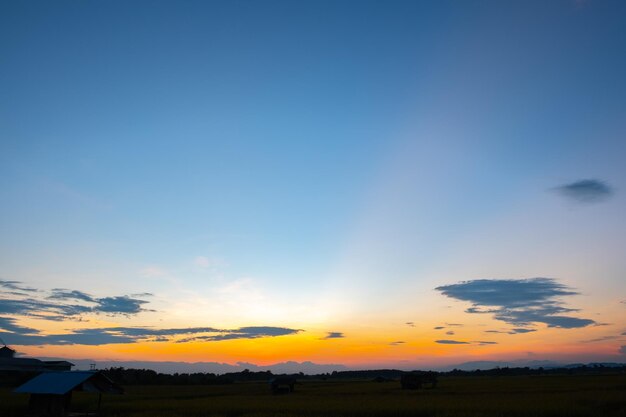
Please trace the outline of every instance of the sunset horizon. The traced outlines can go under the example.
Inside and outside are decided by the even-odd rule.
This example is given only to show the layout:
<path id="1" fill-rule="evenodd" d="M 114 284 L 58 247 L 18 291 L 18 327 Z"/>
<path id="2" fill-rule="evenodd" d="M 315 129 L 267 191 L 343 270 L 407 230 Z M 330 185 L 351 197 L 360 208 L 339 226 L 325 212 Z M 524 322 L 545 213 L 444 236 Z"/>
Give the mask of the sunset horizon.
<path id="1" fill-rule="evenodd" d="M 496 366 L 607 363 L 626 364 L 626 7 L 626 2 L 583 0 L 488 2 L 414 1 L 191 1 L 122 2 L 118 1 L 4 2 L 0 6 L 0 115 L 0 341 L 24 358 L 59 358 L 106 364 L 151 364 L 160 369 L 221 373 L 272 368 L 307 373 L 370 369 L 441 370 L 474 361 Z"/>

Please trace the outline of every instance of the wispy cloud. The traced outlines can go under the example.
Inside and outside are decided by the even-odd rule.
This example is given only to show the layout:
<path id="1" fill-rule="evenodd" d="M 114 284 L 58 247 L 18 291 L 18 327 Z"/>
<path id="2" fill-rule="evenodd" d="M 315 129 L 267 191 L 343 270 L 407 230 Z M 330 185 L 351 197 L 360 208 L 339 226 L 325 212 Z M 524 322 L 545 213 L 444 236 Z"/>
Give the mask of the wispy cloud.
<path id="1" fill-rule="evenodd" d="M 396 346 L 401 345 L 407 343 L 404 341 L 395 341 L 388 344 L 391 346 Z"/>
<path id="2" fill-rule="evenodd" d="M 25 334 L 36 334 L 40 332 L 36 329 L 31 328 L 18 325 L 15 318 L 7 317 L 0 317 L 0 330 L 7 332 Z"/>
<path id="3" fill-rule="evenodd" d="M 35 292 L 39 291 L 37 289 L 21 285 L 22 283 L 18 281 L 2 280 L 0 280 L 0 288 L 4 288 L 15 291 L 26 292 Z"/>
<path id="4" fill-rule="evenodd" d="M 576 295 L 576 292 L 550 278 L 533 278 L 529 279 L 482 279 L 469 281 L 437 287 L 436 290 L 447 296 L 458 300 L 471 302 L 472 306 L 466 309 L 466 313 L 477 314 L 492 314 L 495 319 L 517 326 L 527 326 L 537 323 L 545 323 L 548 327 L 567 328 L 578 328 L 594 324 L 594 320 L 567 316 L 562 314 L 574 312 L 579 310 L 564 307 L 560 297 Z M 524 333 L 525 329 L 517 332 Z"/>
<path id="5" fill-rule="evenodd" d="M 324 340 L 331 339 L 344 338 L 345 336 L 343 332 L 328 332 L 326 336 L 320 339 Z"/>
<path id="6" fill-rule="evenodd" d="M 67 299 L 80 300 L 90 302 L 95 302 L 94 298 L 87 294 L 83 292 L 76 290 L 56 289 L 52 289 L 52 294 L 46 298 L 50 299 L 69 300 Z"/>
<path id="7" fill-rule="evenodd" d="M 253 326 L 251 327 L 243 327 L 238 329 L 228 330 L 222 330 L 220 333 L 212 335 L 204 335 L 178 340 L 177 343 L 183 343 L 195 341 L 218 341 L 238 339 L 254 339 L 264 337 L 273 337 L 297 334 L 304 330 L 300 329 L 294 329 L 279 327 L 257 326 Z"/>
<path id="8" fill-rule="evenodd" d="M 619 339 L 622 337 L 618 335 L 608 335 L 606 336 L 605 336 L 588 340 L 585 340 L 581 343 L 593 343 Z"/>
<path id="9" fill-rule="evenodd" d="M 254 339 L 262 337 L 274 337 L 299 333 L 303 330 L 277 327 L 244 327 L 236 329 L 219 329 L 211 327 L 202 327 L 161 329 L 124 327 L 119 327 L 80 329 L 61 334 L 42 334 L 37 330 L 16 326 L 11 319 L 5 323 L 0 317 L 0 326 L 4 331 L 0 331 L 0 337 L 16 345 L 100 345 L 145 342 L 173 342 L 177 343 L 198 342 L 210 342 L 235 339 Z M 194 335 L 190 337 L 179 338 L 187 335 Z"/>
<path id="10" fill-rule="evenodd" d="M 443 339 L 441 340 L 436 340 L 435 343 L 442 344 L 449 344 L 458 345 L 465 344 L 463 345 L 469 344 L 469 342 L 453 340 Z"/>
<path id="11" fill-rule="evenodd" d="M 556 187 L 555 190 L 563 196 L 569 199 L 582 203 L 592 203 L 604 201 L 614 194 L 614 190 L 604 182 L 596 179 L 585 179 Z"/>
<path id="12" fill-rule="evenodd" d="M 432 329 L 437 330 L 441 330 L 446 328 L 443 326 L 437 326 Z"/>
<path id="13" fill-rule="evenodd" d="M 472 342 L 453 340 L 448 339 L 445 339 L 441 340 L 437 340 L 434 342 L 439 344 L 458 345 L 471 345 L 469 344 L 481 346 L 492 345 L 498 344 L 498 342 L 492 341 L 470 341 Z"/>
<path id="14" fill-rule="evenodd" d="M 411 321 L 407 322 L 405 324 L 410 327 L 415 327 L 415 323 Z"/>
<path id="15" fill-rule="evenodd" d="M 533 332 L 536 332 L 536 329 L 522 328 L 511 328 L 513 329 L 505 330 L 486 330 L 485 333 L 489 333 L 508 334 L 521 334 Z"/>

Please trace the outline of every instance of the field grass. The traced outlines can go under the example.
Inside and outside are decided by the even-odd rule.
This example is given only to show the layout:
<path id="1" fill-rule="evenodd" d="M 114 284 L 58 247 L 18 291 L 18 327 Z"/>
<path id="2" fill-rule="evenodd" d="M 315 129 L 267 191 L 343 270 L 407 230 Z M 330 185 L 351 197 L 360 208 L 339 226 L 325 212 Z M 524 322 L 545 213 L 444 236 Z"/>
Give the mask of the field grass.
<path id="1" fill-rule="evenodd" d="M 450 417 L 481 416 L 487 417 L 504 416 L 524 417 L 529 416 L 553 417 L 570 416 L 626 416 L 626 375 L 584 375 L 586 376 L 451 377 L 441 378 L 439 388 L 432 390 L 406 391 L 400 389 L 399 382 L 378 383 L 367 381 L 303 381 L 297 385 L 295 394 L 271 395 L 267 383 L 240 383 L 222 386 L 129 386 L 123 396 L 103 396 L 102 411 L 103 416 L 136 417 L 216 416 L 233 417 L 312 417 L 331 416 L 354 417 L 383 416 L 433 416 Z M 28 396 L 21 394 L 11 394 L 8 390 L 0 391 L 0 416 L 5 417 L 20 417 L 26 414 Z M 98 397 L 94 394 L 76 393 L 73 399 L 73 410 L 84 411 L 94 408 Z"/>

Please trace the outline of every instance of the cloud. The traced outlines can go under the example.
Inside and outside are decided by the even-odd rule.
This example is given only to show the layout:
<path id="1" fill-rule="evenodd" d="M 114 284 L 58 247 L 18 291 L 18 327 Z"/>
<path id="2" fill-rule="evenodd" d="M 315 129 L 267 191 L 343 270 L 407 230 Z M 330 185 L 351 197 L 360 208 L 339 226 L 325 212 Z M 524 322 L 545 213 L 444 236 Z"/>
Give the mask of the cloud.
<path id="1" fill-rule="evenodd" d="M 441 330 L 446 328 L 443 326 L 437 326 L 433 328 L 436 330 Z"/>
<path id="2" fill-rule="evenodd" d="M 508 333 L 511 334 L 522 334 L 532 332 L 536 332 L 536 329 L 520 328 L 514 328 Z"/>
<path id="3" fill-rule="evenodd" d="M 302 331 L 301 329 L 292 329 L 280 327 L 242 327 L 242 328 L 231 330 L 222 330 L 221 333 L 213 335 L 207 335 L 199 336 L 178 340 L 177 343 L 183 343 L 195 341 L 218 341 L 238 339 L 254 339 L 264 337 L 273 337 L 296 334 Z"/>
<path id="4" fill-rule="evenodd" d="M 415 327 L 415 323 L 411 321 L 410 322 L 406 322 L 405 324 L 410 327 Z"/>
<path id="5" fill-rule="evenodd" d="M 471 302 L 472 306 L 466 309 L 466 313 L 477 314 L 492 314 L 495 319 L 517 326 L 528 326 L 534 323 L 545 323 L 548 327 L 565 328 L 578 328 L 595 324 L 593 320 L 562 315 L 577 310 L 564 307 L 559 297 L 576 295 L 576 292 L 550 278 L 532 278 L 530 279 L 480 279 L 437 287 L 436 290 L 447 296 L 458 300 Z M 515 333 L 522 333 L 527 331 L 519 328 Z"/>
<path id="6" fill-rule="evenodd" d="M 444 323 L 448 326 L 462 327 L 465 325 L 458 323 Z"/>
<path id="7" fill-rule="evenodd" d="M 53 289 L 51 295 L 46 298 L 50 299 L 54 299 L 67 300 L 67 299 L 80 300 L 90 302 L 95 302 L 95 300 L 89 295 L 83 292 L 75 290 Z"/>
<path id="8" fill-rule="evenodd" d="M 391 346 L 396 346 L 401 345 L 407 343 L 404 341 L 395 341 L 388 344 Z"/>
<path id="9" fill-rule="evenodd" d="M 5 331 L 0 331 L 0 337 L 13 345 L 100 345 L 145 342 L 170 342 L 183 343 L 195 341 L 215 341 L 246 338 L 251 339 L 263 337 L 273 337 L 298 333 L 303 330 L 275 327 L 244 327 L 237 329 L 218 329 L 211 327 L 177 328 L 173 329 L 163 329 L 120 327 L 81 329 L 62 334 L 51 334 L 43 335 L 34 329 L 23 328 L 15 326 L 12 322 L 8 322 L 9 326 L 0 325 Z M 184 336 L 189 334 L 197 335 L 176 340 L 176 336 Z M 22 330 L 28 329 L 28 333 Z"/>
<path id="10" fill-rule="evenodd" d="M 26 292 L 37 292 L 38 290 L 30 287 L 26 287 L 21 285 L 21 282 L 17 281 L 0 280 L 0 287 L 6 288 L 10 290 Z"/>
<path id="11" fill-rule="evenodd" d="M 455 344 L 453 345 L 462 344 L 469 344 L 469 342 L 452 340 L 442 339 L 444 340 L 436 340 L 435 343 L 442 344 Z"/>
<path id="12" fill-rule="evenodd" d="M 584 341 L 581 343 L 592 343 L 605 341 L 610 340 L 620 339 L 622 337 L 618 335 L 609 335 Z"/>
<path id="13" fill-rule="evenodd" d="M 64 304 L 49 302 L 31 298 L 15 299 L 0 298 L 0 314 L 5 314 L 31 316 L 45 319 L 56 320 L 60 318 L 66 318 L 90 312 L 92 308 L 82 305 Z"/>
<path id="14" fill-rule="evenodd" d="M 492 345 L 498 344 L 498 342 L 490 341 L 476 341 L 472 342 L 475 343 L 479 345 L 479 346 Z"/>
<path id="15" fill-rule="evenodd" d="M 584 179 L 557 187 L 555 189 L 558 193 L 567 198 L 582 203 L 592 203 L 604 201 L 614 194 L 613 189 L 604 182 L 599 180 L 591 179 Z"/>
<path id="16" fill-rule="evenodd" d="M 449 335 L 453 335 L 456 333 L 453 331 L 448 331 L 444 334 Z"/>
<path id="17" fill-rule="evenodd" d="M 522 328 L 513 328 L 511 329 L 506 331 L 500 330 L 486 330 L 485 333 L 489 333 L 508 334 L 521 334 L 533 332 L 536 332 L 536 329 Z"/>
<path id="18" fill-rule="evenodd" d="M 344 333 L 340 332 L 328 332 L 326 336 L 320 339 L 325 340 L 330 339 L 343 338 L 345 337 Z"/>
<path id="19" fill-rule="evenodd" d="M 0 314 L 20 315 L 55 321 L 61 321 L 77 316 L 90 313 L 102 313 L 110 315 L 132 315 L 149 310 L 142 308 L 149 302 L 139 298 L 125 295 L 99 298 L 78 290 L 54 289 L 48 292 L 17 285 L 18 281 L 4 281 L 2 287 L 12 289 L 17 288 L 22 289 L 27 288 L 30 294 L 16 293 L 12 291 L 0 291 Z"/>
<path id="20" fill-rule="evenodd" d="M 65 333 L 45 334 L 37 329 L 22 326 L 17 323 L 20 318 L 34 318 L 58 321 L 76 320 L 87 314 L 105 314 L 109 316 L 123 315 L 128 317 L 148 310 L 143 307 L 149 302 L 142 298 L 153 295 L 149 293 L 103 297 L 97 297 L 81 291 L 58 288 L 50 291 L 31 289 L 30 294 L 16 293 L 12 290 L 25 288 L 16 281 L 1 281 L 0 290 L 5 289 L 10 291 L 0 291 L 0 335 L 5 341 L 17 345 L 100 345 L 122 343 L 151 342 L 171 342 L 182 343 L 194 341 L 216 341 L 234 339 L 251 339 L 265 337 L 274 337 L 299 333 L 304 330 L 267 326 L 253 326 L 234 329 L 224 329 L 212 327 L 168 328 L 163 329 L 148 327 L 107 327 L 69 330 Z M 344 335 L 337 332 L 330 332 L 335 338 Z"/>
<path id="21" fill-rule="evenodd" d="M 16 319 L 8 317 L 0 317 L 0 330 L 3 330 L 7 332 L 13 332 L 27 334 L 36 334 L 40 332 L 36 329 L 22 326 L 16 324 Z"/>
<path id="22" fill-rule="evenodd" d="M 146 311 L 141 307 L 144 304 L 148 303 L 147 301 L 133 298 L 126 296 L 117 296 L 115 297 L 108 297 L 96 299 L 97 306 L 94 307 L 93 311 L 100 312 L 118 314 L 136 314 L 142 311 Z"/>
<path id="23" fill-rule="evenodd" d="M 626 355 L 626 345 L 622 345 L 619 350 L 619 353 L 624 354 Z"/>

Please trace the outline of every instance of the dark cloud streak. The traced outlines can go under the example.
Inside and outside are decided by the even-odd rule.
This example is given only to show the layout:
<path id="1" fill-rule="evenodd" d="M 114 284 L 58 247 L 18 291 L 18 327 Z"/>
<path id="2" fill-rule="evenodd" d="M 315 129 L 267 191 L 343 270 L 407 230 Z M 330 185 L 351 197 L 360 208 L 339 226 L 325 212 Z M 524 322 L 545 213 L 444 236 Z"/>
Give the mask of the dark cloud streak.
<path id="1" fill-rule="evenodd" d="M 585 179 L 563 185 L 555 188 L 555 190 L 565 197 L 581 203 L 594 203 L 606 200 L 614 194 L 614 190 L 604 182 L 596 179 Z"/>

